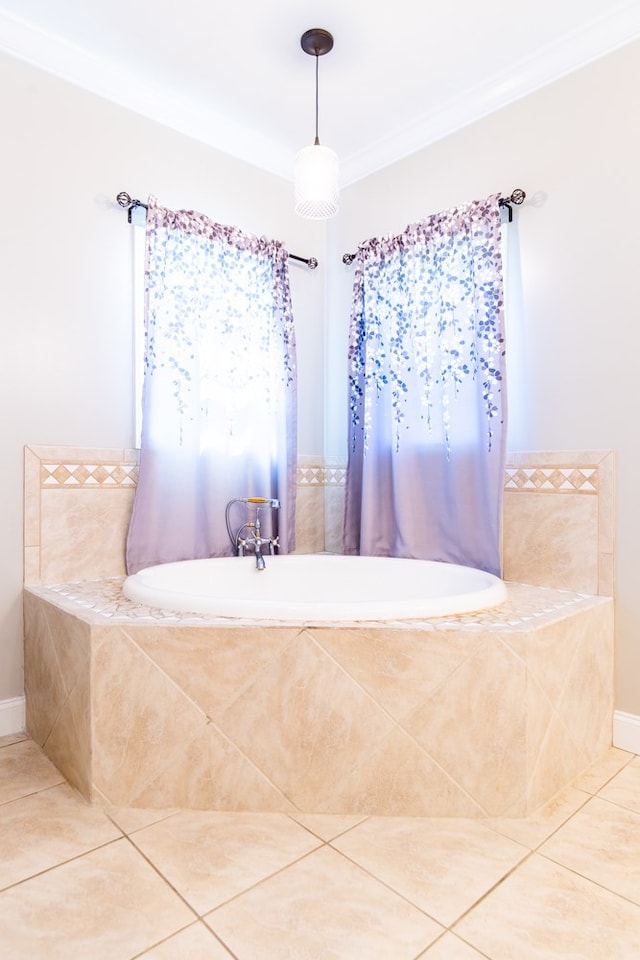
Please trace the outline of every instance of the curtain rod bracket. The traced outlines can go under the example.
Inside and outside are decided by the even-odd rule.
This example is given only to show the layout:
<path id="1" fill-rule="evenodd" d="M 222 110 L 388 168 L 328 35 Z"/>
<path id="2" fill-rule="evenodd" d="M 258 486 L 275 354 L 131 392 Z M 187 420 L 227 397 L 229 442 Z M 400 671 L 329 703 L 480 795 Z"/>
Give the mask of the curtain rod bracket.
<path id="1" fill-rule="evenodd" d="M 132 210 L 138 207 L 143 207 L 146 211 L 148 208 L 147 204 L 137 199 L 132 198 L 126 191 L 120 191 L 116 197 L 116 201 L 122 208 L 127 210 L 127 215 L 128 223 L 132 224 Z M 305 258 L 292 254 L 288 254 L 289 258 L 306 264 L 310 269 L 315 270 L 318 266 L 318 261 L 315 257 Z"/>
<path id="2" fill-rule="evenodd" d="M 127 210 L 127 218 L 130 225 L 132 221 L 132 210 L 138 207 L 142 207 L 146 210 L 148 205 L 137 199 L 133 199 L 126 191 L 122 191 L 117 194 L 116 200 L 121 207 Z"/>
<path id="3" fill-rule="evenodd" d="M 501 197 L 499 200 L 499 206 L 506 207 L 508 214 L 508 221 L 510 224 L 513 220 L 513 213 L 512 204 L 521 205 L 526 197 L 526 192 L 519 188 L 515 188 L 509 197 Z"/>

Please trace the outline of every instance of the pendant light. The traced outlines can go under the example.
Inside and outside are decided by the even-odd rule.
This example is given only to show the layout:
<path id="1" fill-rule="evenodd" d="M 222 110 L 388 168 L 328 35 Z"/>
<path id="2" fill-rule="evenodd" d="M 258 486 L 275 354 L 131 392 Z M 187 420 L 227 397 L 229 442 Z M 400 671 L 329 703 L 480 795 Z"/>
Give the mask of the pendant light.
<path id="1" fill-rule="evenodd" d="M 295 197 L 295 211 L 302 217 L 319 220 L 333 217 L 338 212 L 338 198 L 339 162 L 336 153 L 331 149 L 320 144 L 318 133 L 318 69 L 319 57 L 331 51 L 333 47 L 333 37 L 328 31 L 318 28 L 305 31 L 301 38 L 301 46 L 305 53 L 316 57 L 315 102 L 315 140 L 312 145 L 302 148 L 296 156 L 294 169 Z"/>

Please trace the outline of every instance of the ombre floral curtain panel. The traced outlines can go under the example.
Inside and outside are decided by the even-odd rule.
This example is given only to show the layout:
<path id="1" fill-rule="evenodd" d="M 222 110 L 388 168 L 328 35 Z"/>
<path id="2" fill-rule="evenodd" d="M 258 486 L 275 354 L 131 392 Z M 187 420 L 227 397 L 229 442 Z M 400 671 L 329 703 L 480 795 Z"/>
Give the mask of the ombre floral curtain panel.
<path id="1" fill-rule="evenodd" d="M 344 537 L 345 553 L 431 559 L 466 564 L 500 574 L 501 513 L 506 437 L 505 349 L 499 194 L 430 217 L 407 228 L 401 235 L 365 241 L 357 251 L 349 345 L 350 414 Z"/>
<path id="2" fill-rule="evenodd" d="M 295 339 L 289 288 L 287 253 L 281 243 L 245 234 L 236 228 L 217 224 L 198 212 L 166 210 L 149 197 L 147 214 L 145 276 L 145 349 L 140 470 L 127 542 L 127 567 L 129 574 L 153 564 L 233 553 L 225 522 L 225 506 L 233 497 L 260 496 L 280 499 L 281 509 L 274 513 L 274 527 L 264 533 L 279 536 L 281 553 L 295 547 L 296 393 Z"/>

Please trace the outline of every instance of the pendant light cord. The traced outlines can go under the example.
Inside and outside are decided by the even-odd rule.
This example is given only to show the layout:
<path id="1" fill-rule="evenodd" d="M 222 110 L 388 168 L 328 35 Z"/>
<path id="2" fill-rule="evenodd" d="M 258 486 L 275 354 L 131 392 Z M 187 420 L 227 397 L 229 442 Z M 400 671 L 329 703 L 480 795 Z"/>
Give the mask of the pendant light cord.
<path id="1" fill-rule="evenodd" d="M 314 145 L 320 145 L 318 133 L 319 96 L 319 56 L 316 49 L 315 57 L 316 61 L 315 94 L 315 138 Z"/>

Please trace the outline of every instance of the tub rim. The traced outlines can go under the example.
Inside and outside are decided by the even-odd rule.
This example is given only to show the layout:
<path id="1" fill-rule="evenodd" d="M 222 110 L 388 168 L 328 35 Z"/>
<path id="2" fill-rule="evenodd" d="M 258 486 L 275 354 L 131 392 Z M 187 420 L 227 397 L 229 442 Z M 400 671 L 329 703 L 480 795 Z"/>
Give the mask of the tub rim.
<path id="1" fill-rule="evenodd" d="M 226 618 L 284 623 L 317 623 L 420 620 L 478 612 L 497 606 L 508 598 L 505 582 L 494 575 L 476 568 L 440 561 L 403 558 L 352 556 L 324 554 L 292 554 L 266 557 L 266 571 L 256 571 L 254 557 L 228 557 L 178 561 L 150 566 L 125 578 L 122 589 L 125 597 L 135 602 L 168 612 L 198 614 Z M 325 595 L 314 600 L 277 596 L 270 593 L 274 586 L 275 577 L 269 577 L 269 568 L 277 571 L 280 578 L 289 566 L 299 575 L 315 576 L 330 565 L 342 573 L 341 591 L 344 587 L 345 568 L 354 564 L 375 572 L 377 586 L 386 573 L 409 573 L 413 576 L 446 575 L 459 581 L 460 587 L 456 592 L 432 595 L 413 595 L 393 598 L 368 595 L 363 599 L 339 599 Z M 239 582 L 242 577 L 246 586 L 242 593 L 233 596 L 224 593 L 224 583 L 211 595 L 185 588 L 173 589 L 163 584 L 177 569 L 182 576 L 191 568 L 200 575 L 205 571 L 233 571 L 233 577 Z"/>

